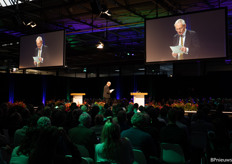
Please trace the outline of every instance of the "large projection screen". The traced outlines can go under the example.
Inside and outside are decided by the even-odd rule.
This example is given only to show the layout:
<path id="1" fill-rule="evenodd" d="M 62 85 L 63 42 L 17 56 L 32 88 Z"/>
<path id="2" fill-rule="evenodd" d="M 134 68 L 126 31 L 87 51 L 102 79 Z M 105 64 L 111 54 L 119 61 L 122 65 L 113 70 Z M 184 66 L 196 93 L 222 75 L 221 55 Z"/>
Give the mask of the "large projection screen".
<path id="1" fill-rule="evenodd" d="M 146 63 L 159 62 L 174 61 L 183 60 L 202 59 L 217 58 L 221 58 L 226 57 L 227 53 L 227 39 L 226 35 L 227 31 L 227 18 L 226 20 L 227 12 L 227 8 L 219 8 L 219 9 L 197 12 L 175 16 L 171 16 L 154 19 L 150 19 L 145 21 L 146 37 Z M 182 26 L 174 26 L 175 22 L 179 19 L 183 19 L 185 21 L 186 27 Z M 173 50 L 169 47 L 171 46 L 180 51 L 180 47 L 185 47 L 186 53 L 182 51 L 173 55 Z M 183 36 L 184 40 L 181 46 L 181 41 L 182 35 L 179 35 L 178 30 L 187 29 Z M 180 57 L 182 54 L 182 58 Z"/>
<path id="2" fill-rule="evenodd" d="M 22 36 L 20 39 L 20 48 L 19 67 L 20 69 L 31 68 L 53 67 L 59 67 L 64 66 L 65 42 L 65 32 L 66 31 L 62 30 L 61 31 L 57 31 L 39 34 L 30 35 L 26 36 Z M 41 48 L 39 48 L 37 44 L 42 44 Z M 41 40 L 37 38 L 42 38 L 42 42 L 39 41 Z"/>

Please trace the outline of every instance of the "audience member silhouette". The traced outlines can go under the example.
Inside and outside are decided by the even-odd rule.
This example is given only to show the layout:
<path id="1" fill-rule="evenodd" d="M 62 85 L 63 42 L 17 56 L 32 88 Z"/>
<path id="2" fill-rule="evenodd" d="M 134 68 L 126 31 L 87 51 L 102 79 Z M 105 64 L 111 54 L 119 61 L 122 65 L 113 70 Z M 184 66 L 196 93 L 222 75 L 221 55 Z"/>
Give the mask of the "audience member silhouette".
<path id="1" fill-rule="evenodd" d="M 185 155 L 185 159 L 187 160 L 191 157 L 189 157 L 190 149 L 189 144 L 187 138 L 186 132 L 182 129 L 177 126 L 176 123 L 176 114 L 174 109 L 169 109 L 168 114 L 168 124 L 167 126 L 162 128 L 160 132 L 160 137 L 161 143 L 166 143 L 179 144 L 182 148 L 183 151 Z"/>
<path id="2" fill-rule="evenodd" d="M 74 102 L 72 102 L 70 106 L 70 111 L 74 111 L 73 110 L 78 108 L 76 103 Z"/>
<path id="3" fill-rule="evenodd" d="M 40 117 L 36 114 L 32 115 L 29 119 L 28 117 L 26 125 L 21 128 L 16 130 L 14 136 L 14 147 L 19 146 L 21 143 L 26 134 L 27 130 L 30 128 L 35 127 L 37 126 L 37 122 L 39 118 Z"/>
<path id="4" fill-rule="evenodd" d="M 137 113 L 139 108 L 138 102 L 137 104 L 136 102 L 133 106 L 133 109 L 134 113 Z"/>
<path id="5" fill-rule="evenodd" d="M 70 140 L 68 138 L 64 130 L 53 126 L 47 126 L 49 127 L 40 128 L 40 133 L 37 139 L 29 156 L 28 163 L 29 164 L 42 164 L 40 163 L 47 164 L 65 164 L 63 163 L 72 164 L 77 164 L 81 162 L 80 152 L 78 150 L 76 146 L 72 144 Z M 72 156 L 68 158 L 67 157 L 67 156 Z"/>
<path id="6" fill-rule="evenodd" d="M 227 154 L 228 151 L 229 153 L 230 147 L 230 140 L 229 135 L 228 133 L 231 128 L 229 117 L 225 114 L 221 112 L 224 110 L 224 105 L 220 104 L 219 104 L 216 109 L 216 110 L 211 116 L 212 123 L 214 127 L 215 135 L 214 143 L 215 151 L 225 154 Z M 229 157 L 228 154 L 227 157 Z M 230 154 L 231 156 L 231 151 Z"/>
<path id="7" fill-rule="evenodd" d="M 79 123 L 79 119 L 80 115 L 84 112 L 80 109 L 75 109 L 74 111 L 73 109 L 72 116 L 72 123 L 70 127 L 70 128 L 77 127 L 75 126 L 79 125 L 80 121 Z"/>
<path id="8" fill-rule="evenodd" d="M 142 113 L 145 113 L 145 109 L 144 106 L 140 105 L 142 106 L 139 106 L 138 111 Z"/>
<path id="9" fill-rule="evenodd" d="M 80 124 L 76 127 L 72 128 L 68 131 L 68 134 L 73 143 L 85 146 L 88 150 L 91 158 L 94 158 L 94 146 L 97 142 L 97 138 L 95 133 L 91 128 L 90 130 L 91 121 L 91 117 L 88 113 L 84 112 L 80 115 L 79 120 Z"/>
<path id="10" fill-rule="evenodd" d="M 159 109 L 157 108 L 152 107 L 154 106 L 151 106 L 147 107 L 146 111 L 149 116 L 150 116 L 151 120 L 151 126 L 155 127 L 158 131 L 160 134 L 160 130 L 161 128 L 166 126 L 166 125 L 165 121 L 162 121 L 158 119 L 159 113 Z"/>
<path id="11" fill-rule="evenodd" d="M 91 116 L 91 118 L 95 118 L 95 117 L 99 112 L 100 110 L 98 105 L 94 105 L 90 110 L 89 113 Z M 91 126 L 94 126 L 95 124 L 95 120 L 93 119 L 91 123 Z"/>
<path id="12" fill-rule="evenodd" d="M 91 129 L 95 132 L 96 135 L 99 143 L 100 139 L 100 138 L 104 124 L 104 120 L 103 116 L 98 114 L 99 115 L 96 115 L 94 120 L 95 124 L 95 125 L 90 128 Z"/>
<path id="13" fill-rule="evenodd" d="M 185 116 L 183 108 L 173 108 L 166 106 L 160 109 L 149 106 L 145 108 L 140 106 L 129 104 L 126 109 L 121 102 L 115 100 L 112 107 L 105 105 L 106 110 L 100 106 L 83 105 L 79 109 L 74 103 L 71 110 L 65 111 L 64 103 L 59 105 L 62 108 L 54 109 L 55 104 L 48 106 L 40 106 L 38 110 L 34 110 L 33 105 L 29 105 L 28 109 L 17 107 L 8 109 L 5 103 L 0 106 L 0 145 L 4 146 L 8 145 L 13 148 L 10 161 L 3 161 L 12 164 L 51 163 L 57 164 L 66 163 L 80 163 L 81 161 L 77 146 L 72 143 L 83 145 L 88 149 L 91 158 L 94 158 L 95 149 L 99 162 L 131 163 L 134 160 L 129 151 L 130 143 L 132 147 L 143 151 L 149 164 L 152 163 L 149 156 L 159 156 L 159 142 L 175 143 L 181 146 L 185 154 L 187 161 L 190 157 L 190 145 L 192 150 L 191 155 L 191 163 L 198 163 L 205 150 L 194 147 L 193 137 L 199 133 L 203 133 L 207 140 L 208 131 L 214 131 L 215 136 L 212 141 L 214 148 L 214 152 L 205 151 L 211 156 L 227 158 L 231 153 L 230 149 L 231 139 L 230 141 L 231 120 L 227 115 L 222 112 L 224 109 L 224 104 L 212 101 L 200 104 L 197 113 L 192 115 L 191 120 Z M 45 142 L 45 134 L 47 134 L 47 140 L 50 143 Z M 105 120 L 105 130 L 103 133 L 103 126 Z M 65 130 L 69 132 L 65 138 Z M 118 129 L 122 138 L 118 137 Z M 93 146 L 97 144 L 96 150 Z M 6 134 L 10 134 L 10 139 Z M 125 156 L 119 154 L 123 152 Z M 70 158 L 72 154 L 75 158 Z M 116 122 L 112 121 L 115 117 Z M 91 118 L 95 118 L 93 122 Z M 217 109 L 215 111 L 210 109 Z M 89 113 L 85 112 L 89 110 Z"/>
<path id="14" fill-rule="evenodd" d="M 142 130 L 146 124 L 147 123 L 146 116 L 142 113 L 136 113 L 132 116 L 131 121 L 132 125 L 134 126 L 129 129 L 121 132 L 121 137 L 126 137 L 131 141 L 132 147 L 140 150 L 143 151 L 144 154 L 149 164 L 151 162 L 150 160 L 150 156 L 154 156 L 157 155 L 156 149 L 153 138 L 152 137 L 149 133 L 145 132 Z"/>
<path id="15" fill-rule="evenodd" d="M 131 144 L 129 140 L 125 138 L 121 138 L 120 135 L 120 128 L 118 124 L 111 122 L 111 120 L 108 120 L 105 124 L 102 132 L 101 139 L 102 143 L 97 144 L 95 148 L 96 163 L 97 162 L 110 162 L 124 164 L 132 164 L 134 159 L 132 148 Z"/>
<path id="16" fill-rule="evenodd" d="M 109 117 L 112 118 L 113 118 L 113 113 L 111 109 L 106 109 L 103 116 L 104 116 L 104 123 Z"/>
<path id="17" fill-rule="evenodd" d="M 182 108 L 174 108 L 176 117 L 176 124 L 177 126 L 185 131 L 187 137 L 187 141 L 189 141 L 190 137 L 190 130 L 187 125 L 181 122 L 181 121 L 184 116 L 184 109 Z"/>
<path id="18" fill-rule="evenodd" d="M 191 132 L 202 132 L 206 134 L 207 136 L 207 132 L 211 130 L 214 130 L 213 124 L 208 121 L 207 121 L 206 117 L 207 117 L 205 112 L 204 110 L 200 110 L 200 108 L 197 112 L 196 116 L 195 117 L 191 122 Z"/>
<path id="19" fill-rule="evenodd" d="M 120 130 L 121 132 L 130 128 L 130 127 L 127 120 L 127 115 L 125 111 L 123 110 L 122 110 L 118 112 L 117 116 L 117 120 L 120 127 Z"/>
<path id="20" fill-rule="evenodd" d="M 14 112 L 11 114 L 9 114 L 8 120 L 7 122 L 8 126 L 7 130 L 8 129 L 9 140 L 10 144 L 13 144 L 13 140 L 15 131 L 18 129 L 22 128 L 22 117 L 20 113 L 18 112 Z"/>
<path id="21" fill-rule="evenodd" d="M 130 104 L 127 106 L 127 118 L 129 126 L 132 126 L 131 121 L 132 116 L 134 115 L 133 106 L 134 105 Z"/>
<path id="22" fill-rule="evenodd" d="M 159 117 L 158 118 L 159 120 L 165 122 L 167 125 L 168 121 L 167 114 L 170 108 L 171 107 L 169 107 L 165 105 L 165 106 L 162 107 L 164 108 L 161 108 Z"/>
<path id="23" fill-rule="evenodd" d="M 67 116 L 65 111 L 62 111 L 62 110 L 58 108 L 59 109 L 54 110 L 51 115 L 51 121 L 53 126 L 60 127 L 65 127 L 66 116 Z"/>
<path id="24" fill-rule="evenodd" d="M 31 153 L 34 148 L 36 141 L 38 138 L 40 133 L 40 129 L 38 128 L 28 128 L 26 132 L 25 136 L 18 147 L 17 145 L 13 150 L 11 155 L 10 164 L 28 164 L 28 160 Z"/>

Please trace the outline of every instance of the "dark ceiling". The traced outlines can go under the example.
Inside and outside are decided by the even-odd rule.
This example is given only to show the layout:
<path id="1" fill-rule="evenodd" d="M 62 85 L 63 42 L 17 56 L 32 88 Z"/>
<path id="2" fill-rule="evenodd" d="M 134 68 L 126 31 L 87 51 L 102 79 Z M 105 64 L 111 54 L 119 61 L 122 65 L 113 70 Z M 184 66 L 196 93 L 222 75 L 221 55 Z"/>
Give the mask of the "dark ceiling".
<path id="1" fill-rule="evenodd" d="M 66 65 L 70 68 L 74 69 L 83 66 L 91 66 L 135 64 L 143 64 L 145 55 L 144 20 L 146 19 L 191 12 L 222 7 L 228 7 L 228 34 L 231 34 L 232 30 L 231 17 L 232 19 L 232 1 L 228 0 L 140 0 L 54 0 L 37 0 L 30 2 L 26 0 L 22 1 L 23 3 L 17 5 L 17 0 L 12 0 L 16 4 L 8 7 L 0 7 L 0 67 L 18 67 L 19 57 L 19 46 L 20 36 L 48 32 L 58 30 L 65 29 L 66 33 Z M 38 25 L 33 28 L 23 25 L 23 20 L 31 20 Z M 99 13 L 102 8 L 107 8 L 111 12 L 111 16 Z M 101 40 L 105 45 L 103 50 L 96 49 L 96 45 Z M 101 7 L 96 6 L 97 2 Z M 229 40 L 231 39 L 231 35 L 229 35 Z"/>

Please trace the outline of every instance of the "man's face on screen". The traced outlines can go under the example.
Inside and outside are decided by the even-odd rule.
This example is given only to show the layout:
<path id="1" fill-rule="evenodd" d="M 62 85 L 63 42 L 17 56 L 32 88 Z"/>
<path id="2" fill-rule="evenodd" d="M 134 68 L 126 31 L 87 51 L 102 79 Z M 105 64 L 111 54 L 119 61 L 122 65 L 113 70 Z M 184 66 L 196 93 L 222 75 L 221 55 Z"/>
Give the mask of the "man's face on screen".
<path id="1" fill-rule="evenodd" d="M 41 47 L 43 43 L 41 40 L 36 40 L 36 44 L 38 48 L 42 48 Z"/>
<path id="2" fill-rule="evenodd" d="M 183 35 L 184 31 L 185 33 L 186 25 L 181 24 L 183 23 L 177 23 L 175 26 L 175 30 L 177 31 L 178 35 Z"/>

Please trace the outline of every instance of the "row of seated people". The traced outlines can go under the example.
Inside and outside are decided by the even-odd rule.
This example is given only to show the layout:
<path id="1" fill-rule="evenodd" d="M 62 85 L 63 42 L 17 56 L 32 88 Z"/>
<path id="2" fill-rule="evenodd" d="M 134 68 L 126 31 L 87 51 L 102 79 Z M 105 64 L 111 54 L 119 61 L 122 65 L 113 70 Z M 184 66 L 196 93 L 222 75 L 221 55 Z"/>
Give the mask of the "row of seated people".
<path id="1" fill-rule="evenodd" d="M 48 107 L 41 110 L 24 113 L 26 110 L 19 109 L 11 111 L 12 121 L 10 128 L 2 128 L 3 131 L 7 129 L 9 134 L 2 132 L 1 146 L 9 145 L 13 149 L 11 158 L 5 160 L 9 163 L 16 163 L 17 155 L 25 155 L 27 161 L 33 160 L 42 162 L 43 156 L 50 155 L 51 160 L 56 159 L 56 163 L 69 159 L 70 163 L 77 163 L 81 161 L 78 149 L 72 144 L 84 145 L 87 149 L 91 158 L 99 162 L 105 161 L 123 163 L 132 163 L 134 159 L 132 151 L 132 147 L 143 151 L 148 163 L 159 163 L 160 151 L 160 143 L 172 143 L 179 144 L 183 150 L 186 159 L 194 163 L 199 163 L 202 153 L 206 151 L 206 141 L 204 147 L 197 147 L 190 143 L 197 144 L 201 140 L 198 141 L 192 137 L 199 133 L 206 136 L 209 131 L 215 131 L 216 136 L 213 140 L 215 148 L 218 152 L 224 152 L 219 156 L 226 155 L 229 151 L 230 139 L 228 133 L 231 127 L 231 120 L 221 112 L 222 107 L 218 105 L 218 110 L 210 116 L 208 114 L 208 108 L 199 108 L 198 112 L 190 118 L 185 116 L 182 108 L 165 108 L 160 110 L 151 106 L 144 108 L 135 104 L 134 106 L 122 107 L 120 105 L 109 108 L 105 107 L 102 111 L 98 106 L 94 106 L 90 109 L 85 106 L 66 112 L 62 106 L 56 110 Z M 48 125 L 53 127 L 53 131 L 49 128 L 46 133 L 42 127 L 47 127 Z M 46 140 L 46 135 L 57 135 L 57 140 L 47 137 Z M 67 154 L 71 154 L 74 158 L 65 158 Z M 45 148 L 51 143 L 51 150 Z M 39 153 L 33 155 L 33 152 L 43 152 Z M 42 135 L 50 132 L 51 134 Z M 93 122 L 92 118 L 95 118 Z"/>

